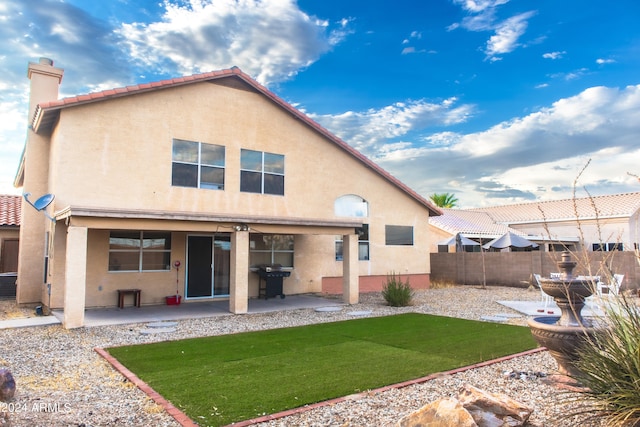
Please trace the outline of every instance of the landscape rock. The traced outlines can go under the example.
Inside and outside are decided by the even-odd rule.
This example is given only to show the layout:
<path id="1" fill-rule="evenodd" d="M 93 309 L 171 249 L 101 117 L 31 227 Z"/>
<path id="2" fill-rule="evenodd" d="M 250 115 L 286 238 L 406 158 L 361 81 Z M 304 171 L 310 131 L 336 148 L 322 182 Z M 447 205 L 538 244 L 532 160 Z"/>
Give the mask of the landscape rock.
<path id="1" fill-rule="evenodd" d="M 16 386 L 13 376 L 9 370 L 5 368 L 0 368 L 0 401 L 8 401 L 12 399 L 14 395 Z"/>
<path id="2" fill-rule="evenodd" d="M 495 394 L 487 392 L 467 384 L 465 384 L 459 393 L 458 400 L 471 415 L 479 427 L 514 427 L 523 426 L 528 420 L 532 412 L 532 409 L 503 394 Z"/>
<path id="3" fill-rule="evenodd" d="M 420 427 L 424 426 L 435 427 L 448 427 L 452 426 L 461 427 L 479 427 L 471 415 L 456 398 L 443 398 L 428 404 L 416 411 L 400 419 L 396 425 L 398 427 Z"/>
<path id="4" fill-rule="evenodd" d="M 465 383 L 460 390 L 457 398 L 446 398 L 437 400 L 404 417 L 398 421 L 397 427 L 421 427 L 425 426 L 434 427 L 463 426 L 468 427 L 517 427 L 524 426 L 532 413 L 531 409 L 505 395 L 489 393 Z"/>

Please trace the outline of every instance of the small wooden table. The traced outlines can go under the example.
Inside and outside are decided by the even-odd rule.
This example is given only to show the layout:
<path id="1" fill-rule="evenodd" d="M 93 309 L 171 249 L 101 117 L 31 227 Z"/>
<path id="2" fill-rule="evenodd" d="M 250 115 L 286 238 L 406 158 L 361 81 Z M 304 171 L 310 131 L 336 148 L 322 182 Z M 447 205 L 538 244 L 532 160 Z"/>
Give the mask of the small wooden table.
<path id="1" fill-rule="evenodd" d="M 124 297 L 129 294 L 133 295 L 134 301 L 134 307 L 140 307 L 141 293 L 141 289 L 118 289 L 118 305 L 121 310 L 124 306 Z"/>

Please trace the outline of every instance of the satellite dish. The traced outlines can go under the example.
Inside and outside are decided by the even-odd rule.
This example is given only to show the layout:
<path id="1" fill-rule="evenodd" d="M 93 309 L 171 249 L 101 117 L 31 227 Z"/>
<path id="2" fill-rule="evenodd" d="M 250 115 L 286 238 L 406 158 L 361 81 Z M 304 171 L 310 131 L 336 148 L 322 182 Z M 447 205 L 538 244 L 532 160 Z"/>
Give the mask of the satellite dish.
<path id="1" fill-rule="evenodd" d="M 53 194 L 46 194 L 37 199 L 33 204 L 28 198 L 32 193 L 24 193 L 23 196 L 26 201 L 39 212 L 42 211 L 44 212 L 45 216 L 55 223 L 55 219 L 50 216 L 45 210 L 53 201 L 55 197 Z"/>
<path id="2" fill-rule="evenodd" d="M 40 211 L 46 209 L 53 201 L 55 197 L 53 194 L 46 194 L 37 199 L 33 204 L 36 210 Z"/>

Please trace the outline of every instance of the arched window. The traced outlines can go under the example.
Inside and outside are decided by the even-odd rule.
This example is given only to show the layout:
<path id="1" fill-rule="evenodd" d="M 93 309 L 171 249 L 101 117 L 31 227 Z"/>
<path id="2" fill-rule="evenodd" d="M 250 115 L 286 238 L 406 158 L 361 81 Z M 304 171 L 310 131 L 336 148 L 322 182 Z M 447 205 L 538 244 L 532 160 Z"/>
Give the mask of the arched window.
<path id="1" fill-rule="evenodd" d="M 336 199 L 334 203 L 334 213 L 336 216 L 349 217 L 355 217 L 364 218 L 369 216 L 368 209 L 368 202 L 361 197 L 356 195 L 345 195 Z"/>

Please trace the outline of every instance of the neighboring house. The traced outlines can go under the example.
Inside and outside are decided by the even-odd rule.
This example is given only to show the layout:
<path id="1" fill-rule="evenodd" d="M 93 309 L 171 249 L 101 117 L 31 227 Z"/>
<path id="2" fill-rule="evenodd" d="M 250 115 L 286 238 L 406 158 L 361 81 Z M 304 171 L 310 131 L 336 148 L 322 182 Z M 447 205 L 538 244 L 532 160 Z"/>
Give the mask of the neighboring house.
<path id="1" fill-rule="evenodd" d="M 638 248 L 639 236 L 640 192 L 518 204 L 465 210 L 445 209 L 442 216 L 430 218 L 433 240 L 431 251 L 438 252 L 437 243 L 457 233 L 476 240 L 484 235 L 484 239 L 497 237 L 509 229 L 539 244 L 546 251 L 562 250 L 565 246 L 571 249 L 580 249 L 583 243 L 588 251 L 610 251 L 617 250 L 632 251 Z"/>
<path id="2" fill-rule="evenodd" d="M 58 88 L 64 72 L 45 58 L 28 66 L 31 88 L 28 137 L 14 185 L 36 198 L 49 193 L 56 198 L 42 213 L 30 207 L 23 208 L 17 303 L 38 302 L 64 311 L 64 325 L 68 328 L 82 326 L 85 308 L 117 306 L 117 289 L 140 288 L 142 304 L 163 304 L 167 295 L 179 293 L 186 302 L 228 298 L 231 313 L 246 313 L 248 298 L 259 296 L 258 277 L 253 270 L 261 264 L 280 264 L 292 274 L 284 280 L 284 294 L 340 291 L 346 303 L 357 303 L 359 290 L 379 289 L 386 275 L 393 271 L 409 276 L 414 287 L 429 286 L 429 216 L 441 214 L 439 209 L 237 68 L 120 88 L 58 100 Z"/>
<path id="3" fill-rule="evenodd" d="M 21 197 L 10 195 L 0 195 L 0 298 L 14 298 L 16 294 L 16 274 L 18 267 L 19 237 L 21 202 Z"/>
<path id="4" fill-rule="evenodd" d="M 18 263 L 19 231 L 20 227 L 21 205 L 21 197 L 12 195 L 0 195 L 0 273 L 17 273 Z"/>

